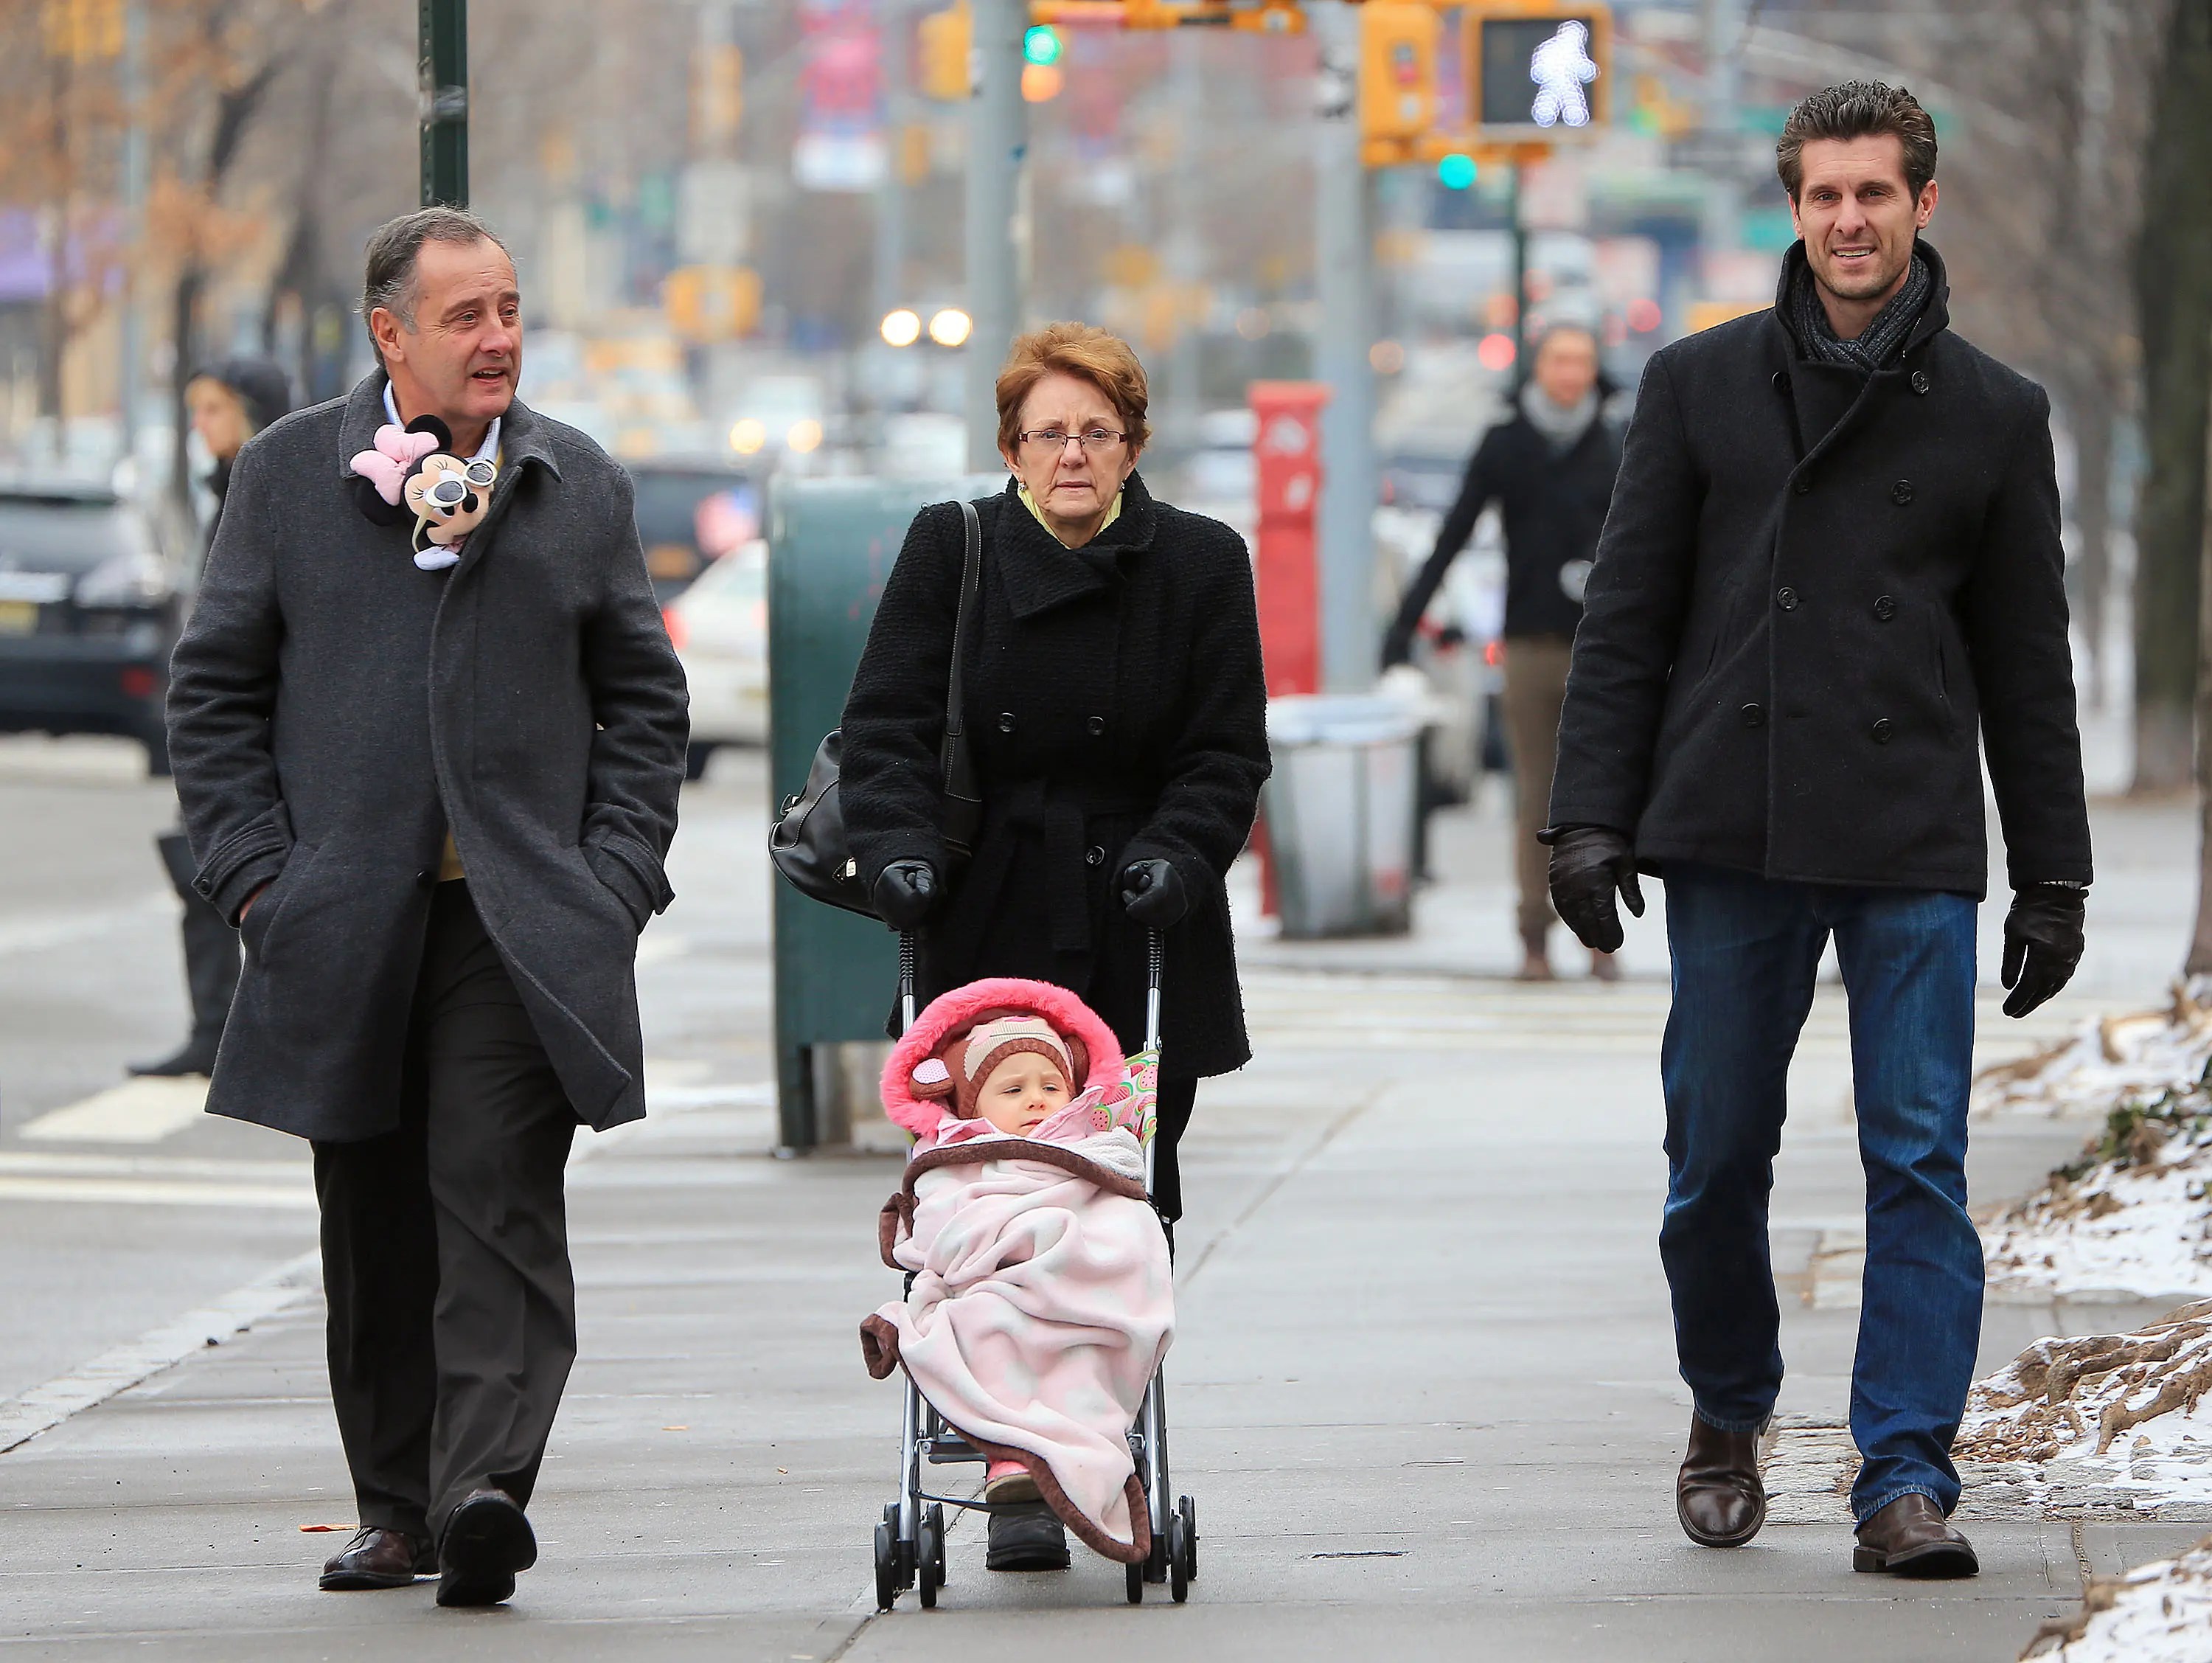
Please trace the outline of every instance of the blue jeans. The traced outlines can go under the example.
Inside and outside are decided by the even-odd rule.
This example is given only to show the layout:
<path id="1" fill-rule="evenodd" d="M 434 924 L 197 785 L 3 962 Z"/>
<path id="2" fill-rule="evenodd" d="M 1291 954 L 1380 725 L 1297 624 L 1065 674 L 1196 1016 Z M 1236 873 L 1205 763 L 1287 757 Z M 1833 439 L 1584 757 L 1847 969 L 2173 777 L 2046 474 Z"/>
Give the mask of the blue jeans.
<path id="1" fill-rule="evenodd" d="M 1680 1367 L 1699 1417 L 1724 1430 L 1758 1428 L 1771 1416 L 1784 1374 L 1768 1238 L 1768 1200 L 1785 1111 L 1785 1080 L 1826 941 L 1834 935 L 1848 999 L 1858 1136 L 1867 1184 L 1867 1253 L 1850 1422 L 1863 1462 L 1850 1499 L 1859 1520 L 1909 1492 L 1927 1495 L 1948 1514 L 1960 1488 L 1949 1454 L 1977 1359 L 1983 1291 L 1981 1243 L 1966 1210 L 1965 1155 L 1973 1019 L 1977 902 L 1959 894 L 1773 881 L 1737 871 L 1669 862 L 1664 878 L 1674 996 L 1662 1051 L 1670 1179 L 1660 1245 L 1672 1297 Z"/>

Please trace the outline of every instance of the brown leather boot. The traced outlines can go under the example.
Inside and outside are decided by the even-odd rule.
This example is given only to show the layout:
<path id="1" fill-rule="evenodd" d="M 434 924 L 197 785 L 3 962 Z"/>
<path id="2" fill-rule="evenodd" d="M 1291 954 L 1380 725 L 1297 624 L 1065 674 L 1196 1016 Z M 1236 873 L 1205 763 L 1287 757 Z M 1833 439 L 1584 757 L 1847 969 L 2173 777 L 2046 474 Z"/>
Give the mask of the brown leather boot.
<path id="1" fill-rule="evenodd" d="M 1715 1428 L 1693 1414 L 1686 1453 L 1677 1478 L 1677 1514 L 1683 1530 L 1693 1542 L 1710 1547 L 1733 1548 L 1747 1544 L 1760 1530 L 1765 1518 L 1765 1495 L 1758 1468 L 1757 1431 L 1728 1431 Z"/>
<path id="2" fill-rule="evenodd" d="M 1978 1561 L 1966 1538 L 1948 1525 L 1942 1513 L 1930 1498 L 1916 1491 L 1887 1504 L 1857 1526 L 1852 1569 L 1860 1572 L 1887 1572 L 1911 1578 L 1942 1579 L 1970 1577 L 1978 1574 Z"/>

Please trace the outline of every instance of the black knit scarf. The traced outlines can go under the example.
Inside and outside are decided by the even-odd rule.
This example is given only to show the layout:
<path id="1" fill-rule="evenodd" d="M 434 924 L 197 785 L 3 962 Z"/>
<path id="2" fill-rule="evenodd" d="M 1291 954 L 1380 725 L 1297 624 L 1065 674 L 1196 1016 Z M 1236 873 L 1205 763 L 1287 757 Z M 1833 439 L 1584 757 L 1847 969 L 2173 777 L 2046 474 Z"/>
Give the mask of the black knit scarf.
<path id="1" fill-rule="evenodd" d="M 1905 283 L 1855 340 L 1838 337 L 1820 302 L 1810 266 L 1801 266 L 1796 273 L 1790 299 L 1789 320 L 1802 348 L 1810 358 L 1872 372 L 1900 351 L 1932 293 L 1933 277 L 1928 263 L 1915 248 Z"/>

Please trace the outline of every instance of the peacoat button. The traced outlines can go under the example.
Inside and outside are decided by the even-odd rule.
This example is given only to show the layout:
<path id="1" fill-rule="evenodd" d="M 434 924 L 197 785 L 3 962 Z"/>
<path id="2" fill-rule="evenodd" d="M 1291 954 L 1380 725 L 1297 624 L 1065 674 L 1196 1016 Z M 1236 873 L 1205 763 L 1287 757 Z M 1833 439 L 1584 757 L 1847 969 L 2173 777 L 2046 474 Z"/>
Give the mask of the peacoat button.
<path id="1" fill-rule="evenodd" d="M 1001 711 L 998 718 L 998 728 L 1003 734 L 1012 734 L 1016 729 L 1016 718 L 1012 713 Z"/>
<path id="2" fill-rule="evenodd" d="M 1105 852 L 1102 846 L 1093 845 L 1085 850 L 1085 860 L 1087 866 L 1096 868 L 1103 864 L 1105 859 Z"/>
<path id="3" fill-rule="evenodd" d="M 1786 396 L 1790 393 L 1791 382 L 1790 375 L 1785 372 L 1778 371 L 1772 375 L 1771 383 L 1774 391 L 1778 393 Z"/>
<path id="4" fill-rule="evenodd" d="M 1743 725 L 1749 728 L 1757 728 L 1764 724 L 1765 713 L 1761 705 L 1756 702 L 1747 704 L 1741 707 L 1741 716 Z"/>
<path id="5" fill-rule="evenodd" d="M 204 878 L 196 879 L 192 886 L 196 892 L 204 898 L 211 895 L 213 886 L 211 881 Z"/>
<path id="6" fill-rule="evenodd" d="M 1876 720 L 1871 726 L 1871 736 L 1876 744 L 1885 744 L 1889 743 L 1893 734 L 1893 724 L 1887 717 Z"/>
<path id="7" fill-rule="evenodd" d="M 1794 588 L 1785 586 L 1778 590 L 1777 603 L 1783 611 L 1794 611 L 1799 606 L 1801 598 Z"/>
<path id="8" fill-rule="evenodd" d="M 1086 728 L 1090 734 L 1095 737 L 1103 736 L 1107 728 L 1107 719 L 1102 715 L 1093 715 L 1086 719 Z"/>
<path id="9" fill-rule="evenodd" d="M 1812 477 L 1808 474 L 1800 474 L 1793 483 L 1793 490 L 1799 495 L 1809 494 L 1813 488 Z"/>
<path id="10" fill-rule="evenodd" d="M 1924 370 L 1915 370 L 1910 378 L 1910 386 L 1916 395 L 1926 396 L 1931 390 L 1930 378 Z"/>
<path id="11" fill-rule="evenodd" d="M 1892 486 L 1890 495 L 1893 502 L 1900 506 L 1908 505 L 1914 498 L 1914 487 L 1909 480 L 1899 480 Z"/>
<path id="12" fill-rule="evenodd" d="M 428 889 L 434 886 L 436 880 L 436 874 L 431 868 L 418 869 L 414 875 L 414 880 L 418 887 Z"/>
<path id="13" fill-rule="evenodd" d="M 1886 594 L 1877 598 L 1873 606 L 1874 614 L 1879 621 L 1887 622 L 1893 618 L 1898 610 L 1898 604 L 1893 597 Z"/>

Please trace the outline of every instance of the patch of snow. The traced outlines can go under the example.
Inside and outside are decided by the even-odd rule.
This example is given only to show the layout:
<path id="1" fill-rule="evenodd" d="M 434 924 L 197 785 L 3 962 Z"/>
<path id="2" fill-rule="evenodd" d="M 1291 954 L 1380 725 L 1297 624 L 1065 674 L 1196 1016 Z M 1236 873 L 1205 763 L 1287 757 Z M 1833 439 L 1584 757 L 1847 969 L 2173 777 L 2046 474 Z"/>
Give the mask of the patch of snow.
<path id="1" fill-rule="evenodd" d="M 2187 1090 L 2203 1082 L 2212 1063 L 2212 985 L 2199 978 L 2174 985 L 2171 1003 L 2163 1009 L 2109 1015 L 2085 1021 L 2071 1039 L 2019 1060 L 1984 1069 L 1974 1080 L 1971 1111 L 1976 1116 L 2010 1114 L 2046 1118 L 2105 1115 L 2118 1104 Z"/>
<path id="2" fill-rule="evenodd" d="M 2023 1659 L 2047 1659 L 2057 1663 L 2203 1663 L 2212 1655 L 2212 1537 L 2180 1555 L 2135 1569 L 2118 1577 L 2096 1579 L 2085 1593 L 2081 1612 L 2071 1620 L 2047 1625 L 2022 1654 Z"/>
<path id="3" fill-rule="evenodd" d="M 1990 1285 L 1997 1296 L 2125 1293 L 2147 1297 L 2212 1295 L 2212 1100 L 2194 1093 L 2148 1113 L 2116 1114 L 2100 1142 L 2118 1149 L 2098 1160 L 2095 1142 L 2083 1165 L 2054 1173 L 2045 1190 L 2008 1209 L 1983 1231 Z"/>

